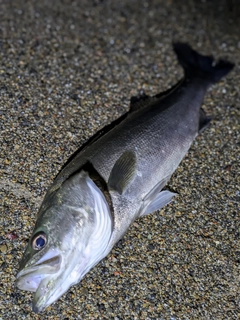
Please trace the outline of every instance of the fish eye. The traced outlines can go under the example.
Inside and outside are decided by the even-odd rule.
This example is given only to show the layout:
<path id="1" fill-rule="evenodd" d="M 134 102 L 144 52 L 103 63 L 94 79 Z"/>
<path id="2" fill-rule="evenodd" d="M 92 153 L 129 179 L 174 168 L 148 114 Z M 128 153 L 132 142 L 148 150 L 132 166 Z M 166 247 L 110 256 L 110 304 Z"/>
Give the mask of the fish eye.
<path id="1" fill-rule="evenodd" d="M 36 233 L 32 240 L 32 248 L 35 250 L 40 250 L 45 247 L 45 246 L 47 242 L 47 237 L 45 233 L 41 231 L 37 233 Z"/>

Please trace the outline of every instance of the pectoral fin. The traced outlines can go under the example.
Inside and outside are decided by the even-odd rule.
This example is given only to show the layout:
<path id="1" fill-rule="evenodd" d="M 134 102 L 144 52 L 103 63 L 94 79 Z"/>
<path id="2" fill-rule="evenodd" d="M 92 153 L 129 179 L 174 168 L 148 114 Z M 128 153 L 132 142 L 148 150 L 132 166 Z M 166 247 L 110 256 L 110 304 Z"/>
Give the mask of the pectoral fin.
<path id="1" fill-rule="evenodd" d="M 136 170 L 136 156 L 134 152 L 130 151 L 125 151 L 121 156 L 116 162 L 113 167 L 108 181 L 108 186 L 110 190 L 114 190 L 118 192 L 120 194 L 122 194 L 134 177 Z"/>
<path id="2" fill-rule="evenodd" d="M 166 205 L 171 202 L 172 198 L 177 194 L 172 192 L 165 190 L 157 194 L 157 195 L 146 207 L 141 213 L 140 216 L 148 215 L 149 214 L 161 209 Z"/>

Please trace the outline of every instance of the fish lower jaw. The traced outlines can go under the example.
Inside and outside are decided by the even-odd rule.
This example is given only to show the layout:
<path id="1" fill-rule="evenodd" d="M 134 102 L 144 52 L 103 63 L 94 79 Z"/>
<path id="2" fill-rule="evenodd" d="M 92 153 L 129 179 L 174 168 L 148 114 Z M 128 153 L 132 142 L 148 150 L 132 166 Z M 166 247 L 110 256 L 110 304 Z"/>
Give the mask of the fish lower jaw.
<path id="1" fill-rule="evenodd" d="M 49 277 L 47 277 L 41 281 L 34 295 L 33 301 L 32 304 L 32 310 L 37 313 L 44 311 L 47 307 L 56 301 L 69 287 L 64 291 L 63 291 L 61 286 L 57 287 L 55 287 L 55 285 L 56 279 L 49 279 Z"/>
<path id="2" fill-rule="evenodd" d="M 20 280 L 17 280 L 16 285 L 19 290 L 34 292 L 36 292 L 37 289 L 39 285 L 40 281 L 36 283 L 35 281 L 34 283 L 32 282 L 26 281 L 26 283 L 24 283 L 23 284 L 22 279 L 18 279 Z"/>
<path id="3" fill-rule="evenodd" d="M 33 275 L 30 273 L 31 274 L 26 274 L 22 276 L 19 276 L 16 283 L 16 286 L 21 290 L 33 292 L 36 292 L 44 276 L 42 275 Z"/>
<path id="4" fill-rule="evenodd" d="M 36 292 L 37 291 L 40 284 L 43 280 L 45 278 L 49 275 L 56 274 L 59 270 L 61 265 L 62 259 L 60 255 L 55 256 L 50 259 L 41 262 L 29 267 L 27 267 L 20 271 L 17 275 L 17 287 L 21 290 Z"/>

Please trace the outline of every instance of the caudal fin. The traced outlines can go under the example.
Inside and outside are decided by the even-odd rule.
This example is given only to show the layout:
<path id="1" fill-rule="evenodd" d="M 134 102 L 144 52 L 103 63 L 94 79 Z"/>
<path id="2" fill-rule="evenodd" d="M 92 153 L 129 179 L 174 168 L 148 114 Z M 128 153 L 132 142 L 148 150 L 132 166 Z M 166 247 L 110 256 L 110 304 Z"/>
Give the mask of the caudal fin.
<path id="1" fill-rule="evenodd" d="M 217 82 L 223 77 L 229 73 L 233 68 L 234 64 L 224 60 L 220 60 L 215 64 L 212 56 L 205 56 L 198 53 L 191 48 L 188 44 L 184 43 L 174 43 L 173 46 L 175 52 L 180 63 L 184 69 L 186 78 L 199 77 L 203 78 L 211 83 Z"/>

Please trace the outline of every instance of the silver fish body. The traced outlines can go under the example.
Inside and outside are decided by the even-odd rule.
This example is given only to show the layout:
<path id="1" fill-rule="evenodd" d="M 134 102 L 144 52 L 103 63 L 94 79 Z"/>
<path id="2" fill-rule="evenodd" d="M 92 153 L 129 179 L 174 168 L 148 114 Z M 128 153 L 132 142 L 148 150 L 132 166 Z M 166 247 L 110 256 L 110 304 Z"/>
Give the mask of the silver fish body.
<path id="1" fill-rule="evenodd" d="M 36 225 L 23 258 L 18 276 L 18 288 L 25 290 L 36 291 L 34 301 L 34 311 L 41 311 L 56 300 L 72 285 L 80 281 L 86 272 L 108 254 L 114 245 L 124 234 L 134 220 L 140 216 L 156 211 L 171 201 L 174 193 L 162 190 L 165 185 L 187 152 L 192 142 L 202 128 L 208 124 L 209 120 L 201 108 L 202 102 L 207 89 L 211 84 L 216 82 L 233 68 L 233 64 L 221 60 L 213 67 L 213 59 L 198 54 L 185 44 L 175 44 L 174 48 L 179 60 L 185 71 L 185 77 L 173 88 L 162 94 L 152 97 L 143 96 L 138 99 L 132 99 L 130 111 L 114 124 L 99 133 L 79 150 L 69 163 L 65 166 L 56 178 L 46 195 L 40 210 Z"/>

